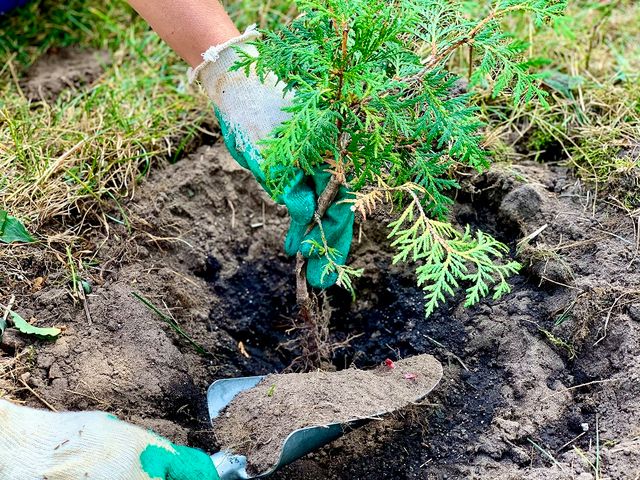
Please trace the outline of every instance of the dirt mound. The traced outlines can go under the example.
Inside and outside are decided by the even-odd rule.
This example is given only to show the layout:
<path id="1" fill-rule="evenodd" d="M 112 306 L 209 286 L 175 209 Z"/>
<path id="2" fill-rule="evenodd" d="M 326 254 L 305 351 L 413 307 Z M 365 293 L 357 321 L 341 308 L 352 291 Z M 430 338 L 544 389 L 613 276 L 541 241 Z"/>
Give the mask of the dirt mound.
<path id="1" fill-rule="evenodd" d="M 254 474 L 266 472 L 278 462 L 283 442 L 294 430 L 314 426 L 324 426 L 334 423 L 346 423 L 357 419 L 368 418 L 400 409 L 423 398 L 435 387 L 442 377 L 442 365 L 431 355 L 419 355 L 370 370 L 347 369 L 336 372 L 316 372 L 280 375 L 268 375 L 254 388 L 240 393 L 220 414 L 213 422 L 216 437 L 224 450 L 247 456 L 248 470 Z"/>
<path id="2" fill-rule="evenodd" d="M 111 62 L 107 51 L 85 50 L 73 47 L 54 49 L 43 56 L 27 71 L 25 80 L 20 85 L 27 98 L 35 101 L 40 100 L 48 102 L 54 101 L 62 91 L 69 88 L 76 89 L 94 82 L 104 71 L 104 66 Z"/>

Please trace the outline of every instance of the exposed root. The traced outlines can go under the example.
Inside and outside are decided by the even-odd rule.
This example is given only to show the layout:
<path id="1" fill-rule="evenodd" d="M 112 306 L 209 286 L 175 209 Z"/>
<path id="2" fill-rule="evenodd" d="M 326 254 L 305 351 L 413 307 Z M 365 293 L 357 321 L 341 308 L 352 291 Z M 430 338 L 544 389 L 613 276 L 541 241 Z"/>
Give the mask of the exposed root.
<path id="1" fill-rule="evenodd" d="M 293 327 L 290 331 L 296 331 L 297 335 L 290 341 L 281 345 L 288 350 L 300 350 L 300 355 L 293 360 L 287 371 L 301 372 L 319 369 L 332 371 L 331 356 L 336 347 L 329 342 L 329 326 L 332 312 L 327 295 L 322 293 L 320 298 L 311 293 L 305 309 L 301 307 L 297 318 L 293 319 Z"/>

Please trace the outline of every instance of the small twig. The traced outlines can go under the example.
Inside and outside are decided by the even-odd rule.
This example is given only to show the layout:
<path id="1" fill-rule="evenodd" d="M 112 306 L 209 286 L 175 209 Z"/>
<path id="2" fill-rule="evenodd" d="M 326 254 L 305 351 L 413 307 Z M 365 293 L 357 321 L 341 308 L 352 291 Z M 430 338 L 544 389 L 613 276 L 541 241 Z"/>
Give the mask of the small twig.
<path id="1" fill-rule="evenodd" d="M 558 453 L 562 451 L 562 450 L 570 445 L 583 436 L 588 432 L 584 431 L 573 438 L 557 449 L 556 448 L 556 453 Z"/>
<path id="2" fill-rule="evenodd" d="M 632 222 L 634 227 L 635 241 L 636 239 L 635 246 L 635 250 L 632 258 L 628 266 L 628 268 L 632 268 L 631 267 L 637 258 L 640 251 L 640 216 L 639 214 L 637 221 L 637 228 L 636 229 L 636 224 L 633 220 L 633 216 L 632 218 Z"/>
<path id="3" fill-rule="evenodd" d="M 560 394 L 567 393 L 572 390 L 592 385 L 617 381 L 620 381 L 620 379 L 614 378 L 615 379 L 610 379 L 598 380 L 587 382 L 583 384 L 577 385 L 560 390 L 553 393 L 540 399 L 540 403 L 541 402 Z"/>
<path id="4" fill-rule="evenodd" d="M 555 465 L 564 473 L 566 473 L 565 472 L 561 464 L 547 451 L 531 439 L 527 437 L 527 441 Z"/>
<path id="5" fill-rule="evenodd" d="M 78 292 L 81 299 L 83 303 L 83 307 L 84 311 L 88 324 L 88 325 L 92 325 L 92 319 L 89 308 L 88 300 L 83 288 L 83 286 L 81 281 L 78 285 Z"/>
<path id="6" fill-rule="evenodd" d="M 519 248 L 524 244 L 529 242 L 535 238 L 539 235 L 547 228 L 548 228 L 548 224 L 545 224 L 530 234 L 526 236 L 521 240 L 517 243 L 517 248 Z"/>
<path id="7" fill-rule="evenodd" d="M 461 358 L 449 350 L 442 344 L 431 337 L 425 334 L 423 334 L 423 336 L 439 347 L 444 349 L 446 354 L 449 356 L 451 356 L 458 361 L 465 371 L 466 369 L 467 373 L 469 370 Z"/>
<path id="8" fill-rule="evenodd" d="M 227 198 L 227 203 L 229 207 L 231 210 L 231 229 L 235 229 L 236 219 L 236 212 L 235 207 L 233 203 L 230 199 Z"/>
<path id="9" fill-rule="evenodd" d="M 594 49 L 595 41 L 598 31 L 611 15 L 613 11 L 617 6 L 620 2 L 620 0 L 614 0 L 613 2 L 606 6 L 602 15 L 600 19 L 596 23 L 592 29 L 589 41 L 587 52 L 585 58 L 585 64 L 584 68 L 588 71 L 590 67 L 590 63 L 593 50 Z"/>
<path id="10" fill-rule="evenodd" d="M 41 396 L 30 387 L 24 380 L 20 378 L 19 381 L 25 388 L 53 412 L 58 412 L 58 410 L 49 403 Z"/>
<path id="11" fill-rule="evenodd" d="M 615 299 L 611 306 L 608 310 L 603 328 L 603 335 L 595 342 L 593 346 L 597 345 L 606 338 L 607 334 L 608 325 L 613 311 L 619 301 L 625 296 L 634 292 L 624 292 L 619 296 Z"/>
<path id="12" fill-rule="evenodd" d="M 94 396 L 73 390 L 69 389 L 65 389 L 66 392 L 83 397 L 93 400 L 99 404 L 104 405 L 109 405 L 109 403 Z"/>
<path id="13" fill-rule="evenodd" d="M 12 294 L 10 298 L 9 302 L 4 308 L 4 313 L 2 318 L 0 322 L 0 338 L 2 334 L 2 333 L 6 327 L 7 323 L 8 317 L 13 307 L 15 300 L 15 295 Z"/>

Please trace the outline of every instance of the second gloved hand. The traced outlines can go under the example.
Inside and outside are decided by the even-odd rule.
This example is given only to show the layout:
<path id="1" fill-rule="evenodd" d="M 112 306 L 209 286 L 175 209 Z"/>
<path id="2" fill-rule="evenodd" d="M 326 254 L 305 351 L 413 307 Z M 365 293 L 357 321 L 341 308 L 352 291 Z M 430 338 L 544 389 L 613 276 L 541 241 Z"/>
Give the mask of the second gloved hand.
<path id="1" fill-rule="evenodd" d="M 120 421 L 115 416 L 100 412 L 67 412 L 55 413 L 16 405 L 0 398 L 0 480 L 78 480 L 82 479 L 97 480 L 220 480 L 210 456 L 199 450 L 176 445 L 151 431 Z"/>
<path id="2" fill-rule="evenodd" d="M 262 157 L 258 148 L 259 142 L 267 137 L 275 127 L 289 118 L 289 114 L 282 110 L 291 104 L 292 93 L 283 93 L 284 85 L 273 75 L 266 76 L 264 84 L 253 71 L 247 77 L 243 71 L 229 71 L 239 58 L 235 49 L 239 48 L 251 55 L 257 55 L 256 48 L 245 43 L 258 37 L 258 33 L 250 28 L 245 34 L 222 45 L 212 47 L 203 54 L 204 62 L 191 73 L 191 78 L 200 81 L 215 105 L 215 112 L 220 124 L 225 143 L 235 160 L 253 173 L 260 184 L 269 192 L 264 173 L 261 168 Z M 323 231 L 316 225 L 310 233 L 306 234 L 309 225 L 312 221 L 317 205 L 317 200 L 329 181 L 331 175 L 319 168 L 313 175 L 307 175 L 301 170 L 276 200 L 286 206 L 291 217 L 291 223 L 285 243 L 285 252 L 289 255 L 294 255 L 299 251 L 308 258 L 307 280 L 314 287 L 325 288 L 334 284 L 338 278 L 336 273 L 324 275 L 327 258 L 320 255 L 314 244 L 323 244 L 322 237 L 323 232 L 328 246 L 337 252 L 335 262 L 341 264 L 346 262 L 352 239 L 354 215 L 349 204 L 339 202 L 348 198 L 348 192 L 342 186 L 333 204 L 327 210 L 321 221 Z"/>

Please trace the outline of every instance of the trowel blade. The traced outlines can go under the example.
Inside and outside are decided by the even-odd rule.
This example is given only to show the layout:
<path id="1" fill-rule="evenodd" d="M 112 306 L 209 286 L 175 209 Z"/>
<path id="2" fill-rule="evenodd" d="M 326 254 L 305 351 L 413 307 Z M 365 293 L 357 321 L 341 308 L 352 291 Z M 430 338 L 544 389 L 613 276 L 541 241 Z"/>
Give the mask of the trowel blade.
<path id="1" fill-rule="evenodd" d="M 338 438 L 346 432 L 362 425 L 373 419 L 388 413 L 390 411 L 381 411 L 369 417 L 356 419 L 346 422 L 306 427 L 294 431 L 283 441 L 278 462 L 271 469 L 251 477 L 246 470 L 247 461 L 246 457 L 228 452 L 220 452 L 212 456 L 215 466 L 220 468 L 219 473 L 221 480 L 244 480 L 268 476 L 280 468 L 296 460 Z M 207 393 L 207 397 L 210 419 L 212 422 L 239 392 L 254 388 L 265 376 L 254 376 L 219 380 L 211 384 Z M 442 366 L 433 358 L 439 369 L 439 373 L 428 390 L 423 391 L 421 396 L 414 401 L 419 401 L 431 391 L 439 382 L 443 375 Z"/>
<path id="2" fill-rule="evenodd" d="M 221 480 L 245 480 L 264 477 L 270 475 L 280 468 L 327 444 L 341 436 L 344 432 L 357 427 L 371 419 L 371 418 L 342 423 L 334 423 L 326 425 L 307 427 L 293 431 L 284 441 L 281 449 L 279 461 L 270 469 L 258 475 L 252 476 L 246 472 L 246 457 L 223 451 L 211 456 Z M 207 399 L 210 419 L 212 422 L 232 400 L 236 395 L 245 390 L 252 388 L 262 380 L 263 376 L 252 376 L 218 380 L 210 385 L 207 394 Z"/>

